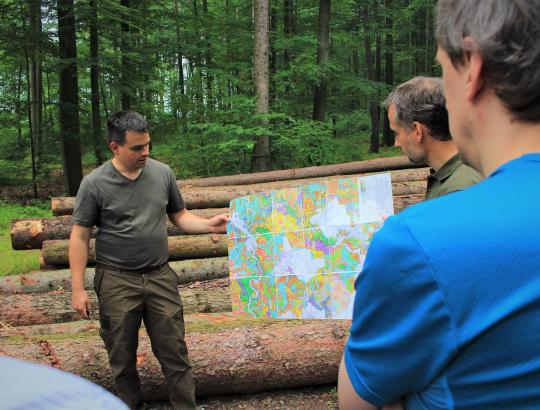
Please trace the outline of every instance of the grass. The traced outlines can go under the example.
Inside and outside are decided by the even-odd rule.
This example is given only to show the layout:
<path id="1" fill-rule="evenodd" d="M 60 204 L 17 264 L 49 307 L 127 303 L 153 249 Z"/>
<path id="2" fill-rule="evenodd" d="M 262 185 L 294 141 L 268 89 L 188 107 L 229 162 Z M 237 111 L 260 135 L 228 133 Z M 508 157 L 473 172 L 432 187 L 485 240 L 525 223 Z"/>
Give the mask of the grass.
<path id="1" fill-rule="evenodd" d="M 0 253 L 2 256 L 0 259 L 0 276 L 19 274 L 39 269 L 39 260 L 40 250 L 34 250 L 16 251 L 12 249 L 10 236 L 11 220 L 19 218 L 44 217 L 51 217 L 50 204 L 47 202 L 36 202 L 29 206 L 12 205 L 4 202 L 0 202 Z"/>

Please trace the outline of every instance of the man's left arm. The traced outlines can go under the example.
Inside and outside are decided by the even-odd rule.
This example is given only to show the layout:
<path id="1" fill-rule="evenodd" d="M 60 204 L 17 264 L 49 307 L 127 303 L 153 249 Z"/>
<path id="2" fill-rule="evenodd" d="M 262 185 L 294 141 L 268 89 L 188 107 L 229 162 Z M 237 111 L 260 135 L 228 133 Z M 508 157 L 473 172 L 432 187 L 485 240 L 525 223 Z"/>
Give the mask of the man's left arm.
<path id="1" fill-rule="evenodd" d="M 225 233 L 226 231 L 227 224 L 230 219 L 229 214 L 220 214 L 208 219 L 197 216 L 184 208 L 177 212 L 168 214 L 169 218 L 173 224 L 184 232 L 193 234 L 216 233 Z"/>

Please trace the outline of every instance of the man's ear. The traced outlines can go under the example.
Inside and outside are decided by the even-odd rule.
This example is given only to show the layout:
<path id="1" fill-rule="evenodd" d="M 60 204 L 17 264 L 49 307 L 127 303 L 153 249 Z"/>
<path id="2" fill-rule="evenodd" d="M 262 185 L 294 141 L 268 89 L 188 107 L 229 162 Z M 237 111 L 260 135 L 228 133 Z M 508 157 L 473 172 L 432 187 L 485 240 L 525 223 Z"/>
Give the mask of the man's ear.
<path id="1" fill-rule="evenodd" d="M 111 150 L 114 154 L 117 154 L 119 145 L 116 141 L 113 141 L 109 143 L 109 146 Z"/>
<path id="2" fill-rule="evenodd" d="M 425 137 L 426 129 L 425 131 L 425 126 L 419 122 L 415 121 L 412 123 L 413 133 L 412 138 L 419 144 L 421 144 Z"/>
<path id="3" fill-rule="evenodd" d="M 464 67 L 467 71 L 465 81 L 465 94 L 468 101 L 472 102 L 476 97 L 484 88 L 483 72 L 483 58 L 479 50 L 474 41 L 471 37 L 465 37 L 463 40 L 464 48 L 471 51 L 465 52 L 465 58 Z"/>

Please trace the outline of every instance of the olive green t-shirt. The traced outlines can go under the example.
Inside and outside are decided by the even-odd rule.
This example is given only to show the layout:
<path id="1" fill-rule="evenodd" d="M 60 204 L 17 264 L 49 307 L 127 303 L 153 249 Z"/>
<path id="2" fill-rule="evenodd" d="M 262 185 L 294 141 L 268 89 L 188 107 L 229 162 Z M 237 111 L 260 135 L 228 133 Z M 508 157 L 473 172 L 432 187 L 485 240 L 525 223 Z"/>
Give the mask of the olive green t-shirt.
<path id="1" fill-rule="evenodd" d="M 109 161 L 96 169 L 83 179 L 77 195 L 72 223 L 87 227 L 97 226 L 98 230 L 96 237 L 96 262 L 123 269 L 139 269 L 167 263 L 168 257 L 166 214 L 178 212 L 186 206 L 177 185 L 174 174 L 168 166 L 148 157 L 147 163 L 136 179 L 132 180 L 121 174 Z"/>
<path id="2" fill-rule="evenodd" d="M 426 199 L 432 199 L 457 191 L 462 190 L 481 181 L 484 178 L 477 171 L 463 163 L 457 154 L 450 159 L 439 169 L 431 174 L 428 178 L 426 197 Z"/>

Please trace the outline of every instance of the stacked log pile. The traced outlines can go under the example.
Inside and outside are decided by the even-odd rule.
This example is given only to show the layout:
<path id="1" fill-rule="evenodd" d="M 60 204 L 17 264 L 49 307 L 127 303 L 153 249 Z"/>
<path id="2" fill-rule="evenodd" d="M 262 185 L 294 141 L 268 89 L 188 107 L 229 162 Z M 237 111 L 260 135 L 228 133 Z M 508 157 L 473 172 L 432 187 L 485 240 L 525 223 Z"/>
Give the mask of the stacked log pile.
<path id="1" fill-rule="evenodd" d="M 198 395 L 262 391 L 279 388 L 334 383 L 336 379 L 338 366 L 349 325 L 348 321 L 247 320 L 231 316 L 226 235 L 185 235 L 169 223 L 168 230 L 169 260 L 179 279 L 179 291 L 185 307 L 187 334 L 186 338 L 193 367 Z M 99 322 L 81 321 L 71 307 L 71 288 L 67 249 L 74 198 L 53 198 L 52 203 L 54 218 L 24 219 L 13 221 L 11 233 L 13 249 L 41 249 L 42 265 L 55 268 L 0 279 L 0 353 L 36 362 L 42 362 L 85 377 L 107 388 L 113 388 L 105 350 L 98 334 Z M 390 170 L 396 212 L 423 199 L 428 169 L 415 167 L 404 157 L 400 157 L 329 166 L 192 180 L 178 181 L 188 208 L 204 217 L 227 212 L 230 201 L 237 197 L 278 189 L 295 187 L 316 181 Z M 166 389 L 159 365 L 152 354 L 147 336 L 142 329 L 138 358 L 138 364 L 146 396 L 149 400 L 166 398 Z M 85 286 L 92 300 L 93 314 L 97 317 L 97 304 L 93 288 L 94 269 L 90 265 L 85 276 Z M 95 262 L 94 243 L 92 238 L 89 265 Z"/>

